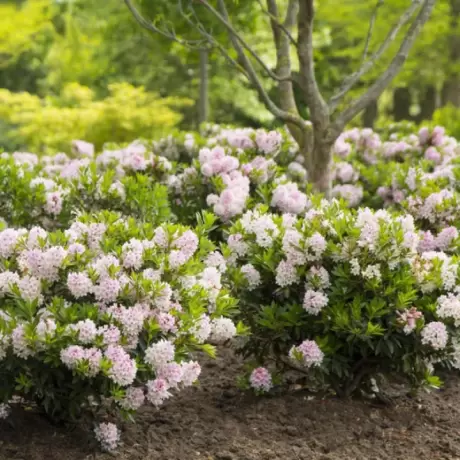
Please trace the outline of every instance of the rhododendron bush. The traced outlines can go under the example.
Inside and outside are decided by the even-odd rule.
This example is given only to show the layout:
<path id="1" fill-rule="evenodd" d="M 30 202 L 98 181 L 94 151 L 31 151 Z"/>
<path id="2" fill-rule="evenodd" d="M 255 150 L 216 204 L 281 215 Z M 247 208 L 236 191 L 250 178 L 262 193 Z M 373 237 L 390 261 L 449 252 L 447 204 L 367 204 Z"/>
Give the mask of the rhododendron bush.
<path id="1" fill-rule="evenodd" d="M 53 157 L 43 157 L 39 158 L 32 154 L 24 153 L 15 153 L 11 155 L 5 153 L 0 161 L 0 215 L 9 225 L 22 226 L 40 225 L 48 229 L 64 228 L 70 224 L 78 212 L 109 210 L 119 211 L 126 215 L 158 223 L 166 221 L 170 218 L 170 212 L 167 187 L 158 183 L 157 176 L 137 175 L 126 175 L 120 164 L 112 167 L 101 166 L 87 157 L 73 159 L 64 154 L 59 154 Z"/>
<path id="2" fill-rule="evenodd" d="M 379 131 L 355 128 L 342 133 L 333 145 L 332 185 L 330 200 L 314 193 L 296 144 L 285 129 L 268 130 L 205 125 L 200 132 L 178 132 L 157 141 L 138 140 L 128 144 L 107 143 L 99 153 L 87 141 L 73 141 L 69 152 L 46 157 L 24 152 L 2 153 L 0 160 L 0 336 L 0 419 L 10 414 L 10 401 L 31 401 L 54 418 L 80 418 L 87 415 L 99 421 L 94 434 L 106 450 L 113 450 L 121 438 L 116 423 L 117 414 L 131 417 L 144 403 L 157 406 L 199 377 L 201 350 L 213 355 L 213 345 L 241 336 L 236 345 L 248 360 L 248 373 L 240 382 L 263 394 L 297 371 L 315 388 L 328 387 L 343 397 L 365 388 L 377 375 L 395 373 L 406 378 L 414 389 L 424 385 L 438 386 L 437 367 L 460 368 L 460 293 L 458 278 L 460 164 L 458 143 L 440 127 L 419 129 L 396 124 Z"/>
<path id="3" fill-rule="evenodd" d="M 101 153 L 96 153 L 92 145 L 82 141 L 73 142 L 73 155 L 60 154 L 42 157 L 27 153 L 3 154 L 0 185 L 2 199 L 1 216 L 13 225 L 63 226 L 69 223 L 77 211 L 111 209 L 143 219 L 155 219 L 158 223 L 170 219 L 193 225 L 196 221 L 196 214 L 206 209 L 215 213 L 224 225 L 258 204 L 267 204 L 273 211 L 301 214 L 307 210 L 311 201 L 311 189 L 302 157 L 298 154 L 297 147 L 286 130 L 273 131 L 205 126 L 200 133 L 182 133 L 154 142 L 138 141 L 122 146 L 108 143 Z M 439 231 L 448 223 L 455 226 L 458 211 L 456 179 L 459 175 L 457 140 L 445 135 L 442 127 L 422 128 L 419 133 L 406 134 L 394 129 L 380 135 L 369 129 L 345 131 L 335 142 L 334 152 L 332 196 L 344 200 L 349 207 L 368 206 L 375 209 L 388 206 L 413 214 L 418 224 L 426 230 Z"/>
<path id="4" fill-rule="evenodd" d="M 293 368 L 307 375 L 316 384 L 328 383 L 339 395 L 348 395 L 360 388 L 379 372 L 403 374 L 415 388 L 421 384 L 438 385 L 433 373 L 433 363 L 442 362 L 458 366 L 458 327 L 460 323 L 460 301 L 458 295 L 458 259 L 439 251 L 418 252 L 419 238 L 412 215 L 391 213 L 385 210 L 373 211 L 365 207 L 354 213 L 334 201 L 321 201 L 299 218 L 290 214 L 272 214 L 265 208 L 248 211 L 232 226 L 223 250 L 231 266 L 230 275 L 241 303 L 243 320 L 250 326 L 251 334 L 242 351 L 263 366 L 274 361 L 278 373 Z M 249 383 L 257 390 L 269 390 L 271 378 L 266 369 L 258 367 L 249 377 Z"/>
<path id="5" fill-rule="evenodd" d="M 200 373 L 200 365 L 192 356 L 194 351 L 201 350 L 214 354 L 209 341 L 216 343 L 228 340 L 236 334 L 236 327 L 227 316 L 234 311 L 235 302 L 225 289 L 222 275 L 226 268 L 223 259 L 206 236 L 212 215 L 194 230 L 178 225 L 167 224 L 157 227 L 107 212 L 96 216 L 84 215 L 64 231 L 48 232 L 37 226 L 29 230 L 8 228 L 0 232 L 0 288 L 2 307 L 0 311 L 0 358 L 2 415 L 7 413 L 7 401 L 18 397 L 34 402 L 54 419 L 78 418 L 84 415 L 104 416 L 118 412 L 128 417 L 144 404 L 160 405 L 182 388 L 194 384 Z M 116 437 L 116 427 L 104 423 L 95 432 L 105 448 L 110 448 L 108 437 Z"/>

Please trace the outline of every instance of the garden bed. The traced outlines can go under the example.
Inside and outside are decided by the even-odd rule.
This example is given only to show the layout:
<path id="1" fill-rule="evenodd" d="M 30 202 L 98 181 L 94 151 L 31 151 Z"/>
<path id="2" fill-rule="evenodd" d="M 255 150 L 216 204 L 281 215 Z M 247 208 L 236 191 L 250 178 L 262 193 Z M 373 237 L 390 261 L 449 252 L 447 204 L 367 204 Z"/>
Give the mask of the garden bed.
<path id="1" fill-rule="evenodd" d="M 423 392 L 418 399 L 396 398 L 394 406 L 386 407 L 369 402 L 314 398 L 301 391 L 261 398 L 239 392 L 234 385 L 235 376 L 242 370 L 242 363 L 228 350 L 221 350 L 218 360 L 205 362 L 200 386 L 185 390 L 158 410 L 146 408 L 138 413 L 137 424 L 125 424 L 122 437 L 124 442 L 115 458 L 125 460 L 301 460 L 332 459 L 336 460 L 425 459 L 460 459 L 460 387 L 458 378 L 452 377 L 443 390 L 429 394 Z M 56 460 L 111 459 L 114 455 L 99 453 L 91 432 L 80 429 L 70 430 L 50 425 L 43 418 L 32 412 L 15 412 L 11 420 L 15 427 L 3 422 L 0 426 L 0 460 Z"/>

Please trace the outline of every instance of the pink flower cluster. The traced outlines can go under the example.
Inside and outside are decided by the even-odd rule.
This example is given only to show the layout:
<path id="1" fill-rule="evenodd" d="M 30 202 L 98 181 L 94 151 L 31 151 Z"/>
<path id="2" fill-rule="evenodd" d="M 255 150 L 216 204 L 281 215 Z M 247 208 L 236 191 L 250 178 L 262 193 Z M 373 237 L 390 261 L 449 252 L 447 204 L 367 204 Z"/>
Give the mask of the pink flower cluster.
<path id="1" fill-rule="evenodd" d="M 422 344 L 427 345 L 431 347 L 436 350 L 440 350 L 444 349 L 447 345 L 449 337 L 445 324 L 441 322 L 430 322 L 422 329 L 421 334 L 421 338 Z"/>
<path id="2" fill-rule="evenodd" d="M 311 340 L 304 340 L 300 345 L 292 347 L 289 353 L 290 358 L 297 363 L 301 363 L 302 367 L 309 368 L 321 365 L 324 357 L 323 353 L 315 341 Z"/>
<path id="3" fill-rule="evenodd" d="M 120 439 L 120 434 L 118 429 L 116 425 L 112 423 L 101 423 L 94 429 L 96 439 L 100 442 L 102 448 L 107 451 L 111 452 L 115 450 L 118 446 Z"/>
<path id="4" fill-rule="evenodd" d="M 250 194 L 250 183 L 248 178 L 242 175 L 241 171 L 233 171 L 233 172 L 222 177 L 222 179 L 226 187 L 221 193 L 220 195 L 210 194 L 207 198 L 207 204 L 213 207 L 214 212 L 225 221 L 243 212 Z"/>
<path id="5" fill-rule="evenodd" d="M 249 176 L 254 183 L 259 184 L 263 184 L 273 177 L 276 167 L 276 162 L 272 159 L 268 159 L 268 160 L 261 156 L 257 156 L 250 162 L 242 165 L 241 169 L 244 175 Z"/>
<path id="6" fill-rule="evenodd" d="M 271 206 L 279 209 L 283 213 L 299 214 L 305 211 L 310 204 L 306 194 L 300 191 L 296 183 L 287 183 L 278 185 L 273 192 Z"/>
<path id="7" fill-rule="evenodd" d="M 404 329 L 405 334 L 410 334 L 416 327 L 416 321 L 424 316 L 421 312 L 417 311 L 416 307 L 412 307 L 409 309 L 407 309 L 402 312 L 398 312 L 399 316 L 399 322 L 404 326 L 403 331 Z"/>
<path id="8" fill-rule="evenodd" d="M 441 251 L 447 251 L 451 246 L 453 242 L 457 240 L 458 236 L 459 236 L 458 231 L 455 227 L 451 226 L 443 229 L 437 234 L 439 235 L 434 236 L 431 231 L 422 232 L 418 248 L 421 253 L 426 252 L 438 250 Z"/>
<path id="9" fill-rule="evenodd" d="M 255 139 L 257 147 L 265 154 L 268 155 L 277 152 L 281 145 L 283 139 L 281 133 L 274 131 L 267 132 L 263 130 L 258 130 L 256 133 Z"/>
<path id="10" fill-rule="evenodd" d="M 249 377 L 249 381 L 252 388 L 257 391 L 264 392 L 269 392 L 273 386 L 272 379 L 270 372 L 266 368 L 262 367 L 257 367 L 259 368 L 254 369 Z"/>
<path id="11" fill-rule="evenodd" d="M 328 302 L 327 296 L 323 293 L 319 291 L 315 291 L 310 289 L 306 291 L 303 302 L 303 308 L 309 313 L 313 315 L 319 314 L 323 308 L 327 306 Z"/>
<path id="12" fill-rule="evenodd" d="M 239 168 L 239 163 L 238 159 L 230 155 L 226 155 L 223 147 L 217 146 L 212 149 L 204 148 L 199 151 L 199 159 L 201 166 L 201 171 L 204 176 L 209 177 L 222 174 L 227 174 Z"/>
<path id="13" fill-rule="evenodd" d="M 339 184 L 334 186 L 332 190 L 332 196 L 338 198 L 342 198 L 348 202 L 348 207 L 354 207 L 358 206 L 361 202 L 363 198 L 363 191 L 362 187 L 358 185 L 349 184 L 345 184 L 341 185 Z"/>

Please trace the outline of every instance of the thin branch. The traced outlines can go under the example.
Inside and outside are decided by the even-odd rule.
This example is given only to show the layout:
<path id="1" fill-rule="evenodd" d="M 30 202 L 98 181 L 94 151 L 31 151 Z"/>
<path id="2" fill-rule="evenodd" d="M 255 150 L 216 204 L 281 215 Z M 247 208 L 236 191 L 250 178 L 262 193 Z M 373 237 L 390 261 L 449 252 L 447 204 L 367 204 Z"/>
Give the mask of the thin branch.
<path id="1" fill-rule="evenodd" d="M 286 16 L 284 21 L 284 25 L 288 30 L 292 31 L 297 22 L 297 16 L 299 12 L 299 1 L 297 0 L 289 0 L 288 7 L 287 6 Z"/>
<path id="2" fill-rule="evenodd" d="M 243 47 L 237 35 L 233 34 L 229 29 L 229 34 L 232 44 L 236 51 L 241 62 L 247 73 L 249 80 L 257 90 L 262 100 L 267 108 L 272 114 L 285 122 L 290 122 L 303 129 L 305 129 L 305 123 L 303 119 L 296 115 L 280 109 L 271 99 L 262 84 L 251 62 L 246 55 Z M 222 14 L 216 11 L 211 7 L 210 11 L 219 15 L 225 23 L 228 23 L 228 14 L 224 0 L 218 0 L 219 7 Z M 202 3 L 207 4 L 207 1 L 202 0 Z"/>
<path id="3" fill-rule="evenodd" d="M 297 47 L 297 42 L 293 36 L 292 35 L 288 27 L 290 27 L 286 22 L 286 20 L 283 24 L 278 18 L 277 15 L 273 15 L 270 11 L 265 8 L 261 0 L 257 0 L 260 6 L 263 13 L 265 14 L 269 17 L 271 21 L 275 23 L 277 27 L 279 27 L 288 38 L 291 43 L 295 46 Z M 288 19 L 288 17 L 285 18 Z"/>
<path id="4" fill-rule="evenodd" d="M 273 19 L 270 21 L 277 54 L 277 63 L 276 70 L 278 75 L 291 76 L 290 44 L 288 37 L 284 34 L 282 32 L 278 18 L 279 15 L 276 0 L 267 0 L 268 12 Z M 295 19 L 298 13 L 298 0 L 289 0 L 289 2 L 283 27 L 288 31 L 295 25 Z M 292 78 L 289 87 L 292 87 Z"/>
<path id="5" fill-rule="evenodd" d="M 300 79 L 306 103 L 309 109 L 313 123 L 320 131 L 326 129 L 328 122 L 328 109 L 319 89 L 315 76 L 313 50 L 313 25 L 314 13 L 313 0 L 300 0 L 300 5 L 298 17 L 298 45 L 297 49 L 300 67 Z"/>
<path id="6" fill-rule="evenodd" d="M 378 0 L 372 16 L 370 22 L 363 53 L 362 60 L 362 64 L 364 64 L 366 60 L 369 48 L 369 47 L 372 37 L 375 24 L 379 8 L 384 4 L 384 0 Z"/>
<path id="7" fill-rule="evenodd" d="M 244 68 L 236 61 L 232 58 L 228 52 L 215 38 L 212 34 L 208 32 L 202 23 L 199 19 L 193 6 L 189 5 L 192 14 L 195 19 L 195 22 L 193 22 L 184 10 L 182 4 L 182 0 L 178 0 L 178 6 L 179 12 L 186 22 L 191 26 L 195 28 L 207 39 L 211 46 L 216 47 L 226 60 L 241 73 L 246 77 L 248 76 Z"/>
<path id="8" fill-rule="evenodd" d="M 346 124 L 365 108 L 369 103 L 377 99 L 391 82 L 400 70 L 407 58 L 410 49 L 430 16 L 436 0 L 425 0 L 422 7 L 410 27 L 397 53 L 387 69 L 364 94 L 360 97 L 348 108 L 339 115 L 333 125 L 333 131 L 336 133 L 340 132 Z"/>
<path id="9" fill-rule="evenodd" d="M 280 29 L 278 25 L 279 24 L 278 15 L 279 15 L 276 0 L 267 0 L 267 4 L 268 8 L 267 12 L 271 18 L 270 24 L 272 31 L 276 50 L 278 55 L 281 45 L 281 36 Z"/>
<path id="10" fill-rule="evenodd" d="M 267 0 L 267 11 L 272 19 L 270 23 L 276 50 L 277 61 L 276 66 L 276 73 L 280 76 L 292 77 L 290 53 L 291 47 L 291 43 L 288 36 L 284 33 L 280 26 L 279 13 L 276 0 Z M 293 88 L 293 81 L 278 82 L 278 90 L 280 107 L 286 111 L 300 116 L 298 111 Z M 285 30 L 290 31 L 294 27 L 298 11 L 298 0 L 289 0 L 284 23 Z M 291 124 L 287 124 L 289 131 L 301 148 L 305 145 L 305 130 Z"/>
<path id="11" fill-rule="evenodd" d="M 228 15 L 225 17 L 221 14 L 206 0 L 199 0 L 199 2 L 215 16 L 228 31 L 230 36 L 234 38 L 258 63 L 271 78 L 276 81 L 286 81 L 291 80 L 291 77 L 280 77 L 275 74 L 264 62 L 260 57 L 253 49 L 235 29 L 229 20 Z M 223 4 L 223 5 L 225 9 L 225 4 Z"/>
<path id="12" fill-rule="evenodd" d="M 338 92 L 330 99 L 329 104 L 330 111 L 333 112 L 348 92 L 360 79 L 364 75 L 370 70 L 372 69 L 377 62 L 387 50 L 392 43 L 393 43 L 402 27 L 405 26 L 418 8 L 423 0 L 412 0 L 412 4 L 401 16 L 398 22 L 394 25 L 381 45 L 378 49 L 369 59 L 365 61 L 357 71 L 346 78 Z"/>
<path id="13" fill-rule="evenodd" d="M 123 0 L 132 14 L 135 20 L 145 29 L 149 31 L 160 35 L 184 46 L 195 49 L 203 49 L 203 45 L 207 42 L 203 40 L 194 40 L 188 41 L 179 39 L 176 35 L 174 31 L 165 31 L 157 27 L 153 24 L 145 19 L 135 7 L 131 0 Z"/>

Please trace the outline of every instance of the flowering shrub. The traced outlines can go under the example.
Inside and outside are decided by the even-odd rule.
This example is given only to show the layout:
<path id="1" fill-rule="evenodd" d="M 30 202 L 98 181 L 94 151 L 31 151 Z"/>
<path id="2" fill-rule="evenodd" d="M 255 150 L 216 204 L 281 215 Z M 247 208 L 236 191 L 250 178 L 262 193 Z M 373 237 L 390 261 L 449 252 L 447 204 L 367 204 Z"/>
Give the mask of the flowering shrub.
<path id="1" fill-rule="evenodd" d="M 39 156 L 26 152 L 2 153 L 0 160 L 0 216 L 5 221 L 0 228 L 0 376 L 0 419 L 10 414 L 9 400 L 19 397 L 34 401 L 53 418 L 92 416 L 98 421 L 94 434 L 105 450 L 114 450 L 121 436 L 114 420 L 116 413 L 128 417 L 147 402 L 157 406 L 196 379 L 201 371 L 193 351 L 213 352 L 212 345 L 251 332 L 240 346 L 244 356 L 251 359 L 244 384 L 263 394 L 279 383 L 288 368 L 304 374 L 314 386 L 331 386 L 338 394 L 346 396 L 366 386 L 377 373 L 398 373 L 415 386 L 440 384 L 433 371 L 436 363 L 460 369 L 460 293 L 458 278 L 460 165 L 458 143 L 439 127 L 423 128 L 416 134 L 410 126 L 391 125 L 384 130 L 354 129 L 341 133 L 334 146 L 331 195 L 335 198 L 328 202 L 312 193 L 302 158 L 286 130 L 270 131 L 205 125 L 199 133 L 179 133 L 154 141 L 136 141 L 129 144 L 104 144 L 101 153 L 84 140 L 73 141 L 71 155 Z"/>
<path id="2" fill-rule="evenodd" d="M 300 164 L 287 162 L 295 153 L 285 133 L 244 130 L 244 135 L 237 130 L 228 129 L 206 142 L 190 134 L 184 135 L 182 143 L 172 143 L 170 137 L 156 142 L 134 142 L 125 146 L 109 145 L 97 156 L 93 145 L 82 141 L 73 141 L 74 158 L 64 154 L 41 157 L 28 153 L 3 154 L 4 196 L 4 215 L 12 225 L 29 225 L 38 224 L 48 226 L 67 225 L 76 211 L 107 209 L 117 210 L 141 218 L 155 219 L 159 223 L 170 217 L 166 196 L 167 188 L 173 213 L 180 222 L 192 224 L 196 223 L 196 214 L 207 208 L 214 211 L 224 222 L 240 214 L 255 201 L 271 203 L 275 207 L 290 206 L 300 212 L 306 208 L 307 196 L 301 189 L 305 189 L 305 171 Z M 184 163 L 171 162 L 167 157 L 189 161 Z M 273 186 L 268 183 L 277 178 Z M 14 195 L 8 195 L 11 187 Z M 286 170 L 281 164 L 290 166 Z M 290 180 L 297 180 L 299 186 Z M 27 220 L 29 214 L 34 218 Z M 26 204 L 23 210 L 21 202 Z"/>
<path id="3" fill-rule="evenodd" d="M 106 144 L 101 153 L 96 153 L 93 145 L 82 141 L 73 141 L 73 156 L 62 154 L 40 157 L 27 153 L 2 154 L 9 167 L 1 167 L 6 210 L 3 214 L 11 219 L 17 214 L 41 215 L 33 223 L 43 224 L 44 217 L 66 224 L 75 210 L 96 209 L 112 209 L 142 218 L 158 209 L 162 210 L 157 222 L 170 218 L 162 185 L 167 187 L 172 214 L 180 222 L 194 225 L 197 214 L 206 209 L 214 212 L 224 224 L 240 216 L 247 210 L 259 204 L 270 205 L 275 212 L 301 213 L 308 209 L 311 199 L 307 173 L 295 144 L 286 130 L 274 131 L 211 126 L 204 126 L 200 133 L 177 133 L 154 142 L 138 141 L 126 145 Z M 391 206 L 412 214 L 425 230 L 441 230 L 448 216 L 449 225 L 455 224 L 457 205 L 456 179 L 459 167 L 457 141 L 446 135 L 442 127 L 422 128 L 418 134 L 396 129 L 398 125 L 380 135 L 369 129 L 352 129 L 341 134 L 334 145 L 334 155 L 332 196 L 343 199 L 350 207 L 367 206 L 375 209 Z M 423 215 L 431 212 L 431 219 L 436 221 L 438 213 L 429 211 L 431 206 L 441 208 L 442 220 L 434 225 Z M 16 225 L 31 224 L 26 218 L 10 221 Z M 40 183 L 46 189 L 40 193 Z M 445 187 L 449 190 L 438 195 Z M 15 200 L 14 194 L 23 195 Z M 25 204 L 23 212 L 20 203 Z"/>
<path id="4" fill-rule="evenodd" d="M 148 176 L 132 174 L 128 175 L 121 175 L 113 168 L 102 171 L 88 159 L 72 160 L 65 156 L 43 157 L 39 160 L 35 155 L 24 153 L 18 153 L 11 155 L 3 154 L 4 158 L 0 159 L 0 215 L 9 225 L 30 227 L 37 224 L 48 229 L 64 228 L 70 224 L 77 213 L 102 210 L 120 211 L 125 215 L 160 223 L 170 219 L 170 211 L 167 188 Z"/>
<path id="5" fill-rule="evenodd" d="M 158 227 L 123 218 L 113 213 L 106 212 L 97 216 L 84 215 L 64 231 L 48 232 L 39 227 L 24 229 L 7 229 L 0 232 L 0 293 L 1 297 L 0 324 L 0 367 L 2 378 L 0 393 L 2 412 L 6 414 L 8 401 L 17 396 L 33 401 L 50 416 L 59 419 L 78 418 L 88 413 L 98 417 L 118 413 L 129 417 L 141 406 L 148 403 L 158 406 L 183 387 L 193 385 L 200 373 L 200 364 L 191 358 L 193 351 L 202 350 L 212 354 L 213 349 L 209 342 L 218 343 L 234 336 L 238 331 L 228 315 L 233 313 L 236 302 L 225 289 L 222 275 L 226 269 L 225 261 L 206 236 L 214 220 L 208 215 L 194 231 L 179 225 L 168 224 Z M 107 449 L 115 448 L 119 433 L 112 424 L 102 423 L 96 430 L 96 436 Z"/>
<path id="6" fill-rule="evenodd" d="M 242 350 L 245 356 L 252 356 L 262 366 L 274 360 L 279 372 L 293 368 L 307 375 L 317 384 L 328 383 L 341 395 L 350 395 L 378 372 L 396 372 L 406 377 L 415 386 L 425 383 L 437 385 L 438 381 L 432 374 L 432 362 L 453 362 L 460 321 L 460 302 L 457 295 L 458 273 L 458 260 L 443 253 L 433 251 L 418 253 L 419 239 L 412 216 L 392 214 L 384 210 L 359 209 L 355 214 L 334 201 L 314 205 L 303 217 L 271 214 L 264 207 L 247 212 L 231 228 L 223 252 L 230 266 L 229 273 L 241 305 L 241 318 L 250 327 L 251 335 Z M 267 370 L 255 369 L 249 379 L 250 385 L 258 391 L 269 389 L 272 381 Z"/>
<path id="7" fill-rule="evenodd" d="M 171 204 L 180 221 L 187 221 L 204 208 L 210 208 L 224 223 L 240 215 L 255 202 L 264 202 L 276 208 L 280 206 L 291 206 L 298 212 L 304 211 L 308 196 L 291 180 L 297 180 L 304 190 L 306 170 L 296 162 L 297 168 L 292 166 L 295 153 L 294 145 L 288 137 L 286 132 L 282 132 L 247 129 L 229 129 L 217 127 L 207 127 L 212 134 L 207 140 L 206 145 L 199 149 L 196 158 L 192 159 L 191 163 L 182 165 L 177 172 L 168 178 L 168 183 L 171 193 Z M 285 191 L 279 190 L 279 186 L 285 186 Z"/>

